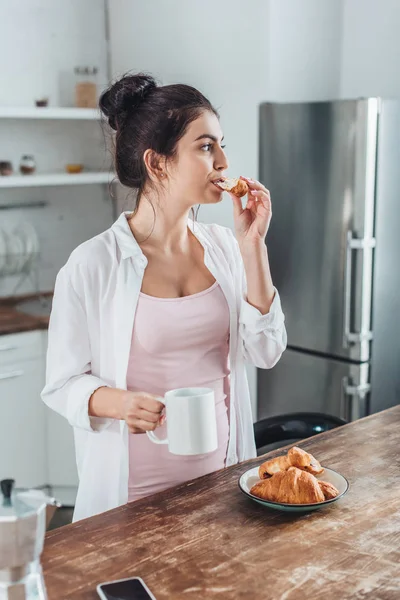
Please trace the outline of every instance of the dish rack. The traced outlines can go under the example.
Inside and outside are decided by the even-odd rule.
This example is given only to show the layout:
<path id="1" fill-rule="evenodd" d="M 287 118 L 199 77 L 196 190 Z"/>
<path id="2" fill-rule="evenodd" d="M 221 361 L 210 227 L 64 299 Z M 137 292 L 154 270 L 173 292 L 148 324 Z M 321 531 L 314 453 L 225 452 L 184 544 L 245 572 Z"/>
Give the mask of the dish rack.
<path id="1" fill-rule="evenodd" d="M 0 277 L 19 276 L 12 292 L 14 296 L 22 284 L 26 279 L 30 280 L 36 292 L 39 290 L 39 270 L 40 248 L 38 236 L 35 229 L 31 223 L 27 222 L 21 222 L 11 233 L 0 227 Z"/>

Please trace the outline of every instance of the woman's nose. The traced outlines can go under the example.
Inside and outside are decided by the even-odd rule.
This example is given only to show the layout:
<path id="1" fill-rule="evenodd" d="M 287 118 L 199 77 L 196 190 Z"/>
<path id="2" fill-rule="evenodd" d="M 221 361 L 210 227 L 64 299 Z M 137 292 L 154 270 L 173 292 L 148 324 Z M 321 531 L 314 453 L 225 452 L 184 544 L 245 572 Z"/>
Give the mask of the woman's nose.
<path id="1" fill-rule="evenodd" d="M 217 156 L 215 160 L 215 169 L 218 170 L 224 170 L 228 169 L 229 165 L 229 163 L 225 153 L 221 148 L 220 151 Z"/>

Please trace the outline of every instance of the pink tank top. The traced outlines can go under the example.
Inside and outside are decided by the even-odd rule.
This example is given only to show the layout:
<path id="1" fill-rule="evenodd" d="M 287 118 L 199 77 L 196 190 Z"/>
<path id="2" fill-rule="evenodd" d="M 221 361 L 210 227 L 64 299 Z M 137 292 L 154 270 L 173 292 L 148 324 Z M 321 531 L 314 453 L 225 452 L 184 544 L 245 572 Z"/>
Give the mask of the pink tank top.
<path id="1" fill-rule="evenodd" d="M 157 298 L 140 293 L 133 330 L 127 378 L 127 389 L 134 391 L 143 391 L 162 396 L 169 390 L 184 387 L 211 387 L 215 392 L 218 438 L 218 449 L 214 452 L 203 455 L 185 457 L 171 454 L 166 445 L 157 445 L 151 442 L 145 434 L 129 434 L 129 467 L 128 500 L 133 501 L 203 475 L 224 468 L 229 435 L 229 368 L 228 364 L 229 346 L 229 309 L 219 284 L 215 282 L 210 288 L 199 293 L 181 298 Z M 157 429 L 157 436 L 166 437 L 165 425 Z"/>

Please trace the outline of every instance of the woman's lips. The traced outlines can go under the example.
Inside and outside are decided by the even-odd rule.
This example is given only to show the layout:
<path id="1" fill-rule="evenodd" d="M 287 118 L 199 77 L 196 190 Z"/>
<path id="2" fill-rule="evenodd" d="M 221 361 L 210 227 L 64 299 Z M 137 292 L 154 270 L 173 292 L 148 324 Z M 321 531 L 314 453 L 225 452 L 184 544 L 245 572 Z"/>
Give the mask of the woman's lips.
<path id="1" fill-rule="evenodd" d="M 225 178 L 219 178 L 214 180 L 210 183 L 213 183 L 214 186 L 221 191 L 223 191 L 219 185 L 218 184 L 223 181 L 224 181 Z"/>

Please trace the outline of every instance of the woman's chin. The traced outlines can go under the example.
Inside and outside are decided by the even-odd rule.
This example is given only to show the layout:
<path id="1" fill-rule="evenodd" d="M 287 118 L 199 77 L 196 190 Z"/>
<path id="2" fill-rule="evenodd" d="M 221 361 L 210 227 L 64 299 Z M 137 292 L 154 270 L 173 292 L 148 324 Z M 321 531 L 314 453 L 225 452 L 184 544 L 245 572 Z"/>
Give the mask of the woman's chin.
<path id="1" fill-rule="evenodd" d="M 213 183 L 213 188 L 207 188 L 204 194 L 196 200 L 195 201 L 193 196 L 191 199 L 194 205 L 202 205 L 215 204 L 220 203 L 223 199 L 223 191 L 218 189 Z"/>
<path id="2" fill-rule="evenodd" d="M 205 196 L 205 200 L 201 203 L 206 204 L 213 204 L 220 203 L 223 199 L 223 191 L 218 189 L 216 186 L 214 186 L 215 190 L 210 190 Z"/>

